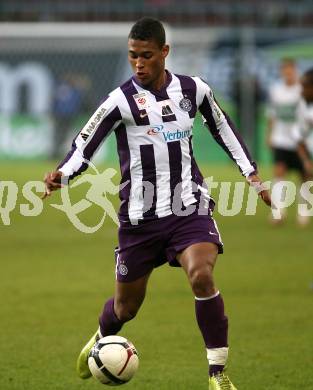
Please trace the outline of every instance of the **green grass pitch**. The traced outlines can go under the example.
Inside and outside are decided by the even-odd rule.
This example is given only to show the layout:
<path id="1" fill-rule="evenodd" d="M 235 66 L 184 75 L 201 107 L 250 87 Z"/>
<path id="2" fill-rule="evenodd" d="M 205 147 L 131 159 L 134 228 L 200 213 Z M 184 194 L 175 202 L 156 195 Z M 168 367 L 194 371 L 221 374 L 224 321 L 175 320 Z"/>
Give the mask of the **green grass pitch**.
<path id="1" fill-rule="evenodd" d="M 21 193 L 22 184 L 30 180 L 40 180 L 44 172 L 52 168 L 54 164 L 30 163 L 18 164 L 1 163 L 1 180 L 16 180 L 20 188 L 16 209 L 10 214 L 11 226 L 0 225 L 0 259 L 1 263 L 0 282 L 1 327 L 0 338 L 0 390 L 97 390 L 102 386 L 93 379 L 83 381 L 76 377 L 75 366 L 77 354 L 96 329 L 98 316 L 105 298 L 112 295 L 114 283 L 113 249 L 116 244 L 116 226 L 108 220 L 98 232 L 90 235 L 84 234 L 75 229 L 63 213 L 49 206 L 49 203 L 59 203 L 59 195 L 55 194 L 45 203 L 42 215 L 35 217 L 24 217 L 19 214 L 19 205 L 26 202 Z M 313 224 L 304 230 L 295 226 L 295 207 L 289 210 L 289 218 L 284 226 L 273 228 L 267 221 L 268 211 L 265 206 L 259 204 L 257 216 L 222 217 L 219 213 L 215 214 L 225 245 L 225 254 L 219 257 L 215 275 L 217 285 L 223 294 L 230 323 L 230 345 L 229 374 L 239 390 L 274 390 L 313 389 L 312 365 L 313 361 L 313 249 L 312 242 Z M 139 351 L 140 367 L 136 377 L 124 388 L 140 390 L 203 390 L 207 389 L 207 363 L 202 340 L 195 321 L 193 297 L 183 271 L 164 266 L 153 273 L 145 302 L 137 318 L 123 328 L 121 334 L 133 341 Z M 203 171 L 210 177 L 213 171 L 215 180 L 241 180 L 240 174 L 229 166 L 206 166 Z M 100 209 L 95 205 L 83 216 L 87 222 L 99 221 Z M 268 179 L 271 171 L 265 167 L 263 176 Z M 84 193 L 85 187 L 78 190 Z"/>

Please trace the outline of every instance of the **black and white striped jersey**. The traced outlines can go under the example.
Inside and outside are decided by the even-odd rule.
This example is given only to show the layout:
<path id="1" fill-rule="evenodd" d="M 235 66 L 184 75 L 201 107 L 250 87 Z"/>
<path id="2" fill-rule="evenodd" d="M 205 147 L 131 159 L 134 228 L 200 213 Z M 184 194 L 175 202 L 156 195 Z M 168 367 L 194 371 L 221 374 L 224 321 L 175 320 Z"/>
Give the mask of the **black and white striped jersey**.
<path id="1" fill-rule="evenodd" d="M 236 163 L 245 177 L 256 171 L 256 166 L 240 136 L 227 115 L 218 105 L 209 86 L 199 78 L 179 75 L 167 72 L 167 81 L 160 91 L 154 91 L 143 88 L 134 76 L 109 94 L 74 140 L 71 150 L 58 168 L 65 176 L 74 177 L 84 171 L 87 167 L 85 160 L 91 160 L 95 152 L 113 131 L 116 137 L 121 171 L 121 183 L 127 183 L 120 191 L 121 205 L 119 215 L 121 220 L 139 221 L 143 219 L 160 218 L 171 214 L 173 200 L 178 193 L 183 208 L 198 202 L 203 183 L 203 177 L 193 156 L 192 141 L 193 126 L 197 110 L 201 113 L 204 121 L 215 139 Z M 148 205 L 147 198 L 144 194 L 149 194 Z"/>

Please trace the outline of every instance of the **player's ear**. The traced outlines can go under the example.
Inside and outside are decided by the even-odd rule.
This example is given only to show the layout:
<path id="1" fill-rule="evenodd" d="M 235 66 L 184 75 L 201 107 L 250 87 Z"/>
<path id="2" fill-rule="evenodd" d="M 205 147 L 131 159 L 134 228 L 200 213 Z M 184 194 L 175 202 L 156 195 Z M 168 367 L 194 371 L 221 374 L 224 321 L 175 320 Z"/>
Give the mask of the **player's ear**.
<path id="1" fill-rule="evenodd" d="M 165 59 L 169 53 L 169 45 L 165 44 L 162 49 L 161 52 L 162 50 L 162 57 Z"/>

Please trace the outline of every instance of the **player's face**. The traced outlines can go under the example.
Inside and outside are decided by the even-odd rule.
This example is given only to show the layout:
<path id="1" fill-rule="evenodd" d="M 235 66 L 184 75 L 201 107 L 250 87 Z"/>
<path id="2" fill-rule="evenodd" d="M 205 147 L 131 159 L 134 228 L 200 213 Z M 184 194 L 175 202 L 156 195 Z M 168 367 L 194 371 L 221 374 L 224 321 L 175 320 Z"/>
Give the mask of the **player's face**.
<path id="1" fill-rule="evenodd" d="M 165 74 L 165 59 L 169 51 L 169 45 L 164 45 L 161 49 L 154 40 L 142 41 L 143 40 L 128 39 L 128 58 L 133 71 L 136 77 L 143 86 L 158 90 L 163 85 Z"/>
<path id="2" fill-rule="evenodd" d="M 282 64 L 281 69 L 281 75 L 284 80 L 286 83 L 287 84 L 293 84 L 297 82 L 297 77 L 298 79 L 297 73 L 297 69 L 295 65 L 291 63 L 292 64 Z"/>
<path id="3" fill-rule="evenodd" d="M 312 103 L 313 101 L 313 83 L 308 80 L 307 80 L 305 76 L 301 78 L 302 91 L 302 95 L 304 99 L 307 103 Z"/>

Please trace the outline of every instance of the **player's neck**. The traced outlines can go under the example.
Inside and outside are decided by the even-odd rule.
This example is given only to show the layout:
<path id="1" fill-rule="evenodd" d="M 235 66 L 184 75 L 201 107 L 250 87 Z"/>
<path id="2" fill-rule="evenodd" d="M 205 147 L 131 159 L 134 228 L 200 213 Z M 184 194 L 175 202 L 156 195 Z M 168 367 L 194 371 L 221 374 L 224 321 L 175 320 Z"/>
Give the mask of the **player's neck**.
<path id="1" fill-rule="evenodd" d="M 167 82 L 168 75 L 166 71 L 167 70 L 163 70 L 163 71 L 159 77 L 154 81 L 150 87 L 150 89 L 154 90 L 155 91 L 159 91 L 164 87 Z"/>

